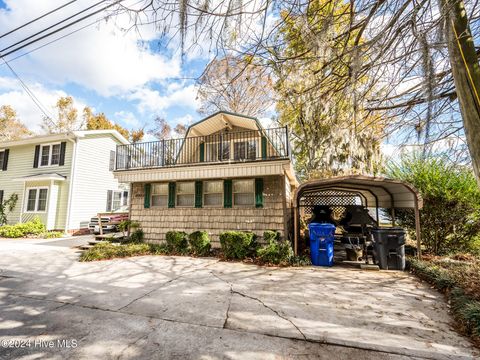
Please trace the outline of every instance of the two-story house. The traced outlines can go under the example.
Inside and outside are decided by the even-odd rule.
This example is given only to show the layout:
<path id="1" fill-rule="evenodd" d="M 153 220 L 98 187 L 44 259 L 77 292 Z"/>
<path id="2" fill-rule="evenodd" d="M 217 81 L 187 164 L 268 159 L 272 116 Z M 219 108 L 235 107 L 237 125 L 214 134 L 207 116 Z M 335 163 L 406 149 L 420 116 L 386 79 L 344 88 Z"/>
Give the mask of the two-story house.
<path id="1" fill-rule="evenodd" d="M 121 182 L 132 183 L 130 217 L 141 224 L 147 240 L 164 240 L 166 232 L 170 230 L 194 231 L 205 230 L 210 233 L 214 246 L 218 244 L 218 237 L 221 232 L 228 230 L 254 231 L 260 238 L 265 230 L 278 230 L 284 236 L 290 233 L 292 214 L 292 191 L 299 185 L 293 170 L 287 127 L 264 129 L 256 118 L 225 112 L 218 112 L 190 126 L 184 138 L 117 146 L 115 177 Z"/>
<path id="2" fill-rule="evenodd" d="M 127 140 L 115 130 L 94 130 L 90 131 L 74 131 L 69 133 L 38 136 L 19 140 L 0 143 L 0 201 L 7 199 L 14 193 L 18 195 L 17 204 L 7 219 L 10 224 L 29 221 L 38 216 L 50 231 L 54 229 L 74 233 L 88 229 L 88 223 L 91 217 L 100 212 L 109 212 L 126 205 L 128 200 L 128 185 L 120 184 L 113 174 L 116 146 L 129 144 Z"/>

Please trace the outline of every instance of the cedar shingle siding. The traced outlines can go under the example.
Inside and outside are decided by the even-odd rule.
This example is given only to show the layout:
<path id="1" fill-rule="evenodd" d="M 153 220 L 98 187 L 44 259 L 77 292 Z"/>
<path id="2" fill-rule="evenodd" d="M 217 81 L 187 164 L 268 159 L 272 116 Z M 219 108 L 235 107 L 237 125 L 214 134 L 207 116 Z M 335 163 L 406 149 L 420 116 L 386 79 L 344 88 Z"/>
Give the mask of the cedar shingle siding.
<path id="1" fill-rule="evenodd" d="M 206 230 L 210 235 L 214 246 L 219 247 L 219 234 L 224 231 L 231 230 L 254 231 L 261 242 L 264 230 L 279 230 L 283 236 L 285 232 L 285 216 L 284 207 L 291 207 L 284 203 L 285 195 L 285 178 L 280 176 L 263 177 L 263 207 L 257 209 L 254 205 L 250 207 L 238 207 L 226 208 L 222 207 L 210 208 L 206 207 L 198 208 L 193 207 L 189 208 L 164 208 L 156 207 L 144 208 L 144 183 L 134 183 L 131 210 L 131 220 L 139 221 L 145 234 L 145 239 L 151 241 L 161 241 L 165 239 L 166 232 L 172 230 L 186 231 L 188 233 L 199 230 Z"/>

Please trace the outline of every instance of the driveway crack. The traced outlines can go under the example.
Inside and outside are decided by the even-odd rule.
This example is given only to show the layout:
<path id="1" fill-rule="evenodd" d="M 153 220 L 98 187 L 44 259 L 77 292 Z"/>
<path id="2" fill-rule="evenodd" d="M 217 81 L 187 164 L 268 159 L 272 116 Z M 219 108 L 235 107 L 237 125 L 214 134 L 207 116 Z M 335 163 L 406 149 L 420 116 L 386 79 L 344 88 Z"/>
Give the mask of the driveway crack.
<path id="1" fill-rule="evenodd" d="M 308 340 L 307 339 L 305 335 L 295 323 L 285 316 L 280 313 L 280 312 L 265 304 L 261 299 L 251 296 L 248 295 L 235 290 L 231 290 L 233 294 L 236 294 L 249 299 L 254 300 L 258 302 L 263 305 L 266 309 L 268 309 L 274 313 L 279 317 L 289 322 L 301 335 L 306 342 Z"/>

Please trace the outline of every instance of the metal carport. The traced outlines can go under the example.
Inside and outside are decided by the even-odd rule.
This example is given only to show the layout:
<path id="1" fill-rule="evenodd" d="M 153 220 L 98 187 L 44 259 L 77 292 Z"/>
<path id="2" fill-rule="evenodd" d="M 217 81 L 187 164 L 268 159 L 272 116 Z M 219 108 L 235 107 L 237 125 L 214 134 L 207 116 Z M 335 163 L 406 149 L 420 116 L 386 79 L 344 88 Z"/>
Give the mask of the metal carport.
<path id="1" fill-rule="evenodd" d="M 323 179 L 310 180 L 300 185 L 295 193 L 294 200 L 294 248 L 295 254 L 298 254 L 298 241 L 300 233 L 300 211 L 301 203 L 309 193 L 331 191 L 330 197 L 339 196 L 340 193 L 353 194 L 359 197 L 362 203 L 368 207 L 374 205 L 377 210 L 377 222 L 378 220 L 378 208 L 390 209 L 394 226 L 395 218 L 395 209 L 404 208 L 409 208 L 414 209 L 415 215 L 415 219 L 418 257 L 421 258 L 421 249 L 420 245 L 421 241 L 420 216 L 419 211 L 423 206 L 423 199 L 417 190 L 411 185 L 402 181 L 378 177 L 374 177 L 359 175 L 346 176 Z"/>

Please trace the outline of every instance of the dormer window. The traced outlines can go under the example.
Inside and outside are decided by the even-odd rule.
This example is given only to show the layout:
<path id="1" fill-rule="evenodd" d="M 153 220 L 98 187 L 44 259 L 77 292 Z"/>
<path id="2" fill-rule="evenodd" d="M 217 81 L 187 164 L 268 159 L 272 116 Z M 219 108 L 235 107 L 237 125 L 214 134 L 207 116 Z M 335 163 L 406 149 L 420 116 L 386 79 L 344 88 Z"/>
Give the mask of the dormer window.
<path id="1" fill-rule="evenodd" d="M 61 144 L 59 143 L 55 144 L 53 144 L 41 145 L 41 149 L 40 153 L 41 155 L 40 162 L 40 166 L 50 166 L 59 165 L 60 162 Z"/>

